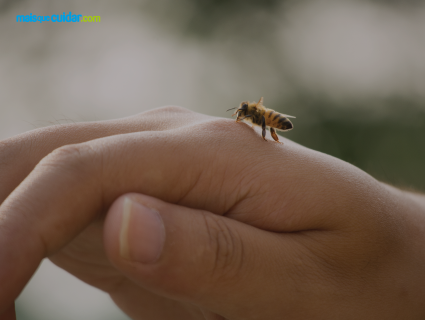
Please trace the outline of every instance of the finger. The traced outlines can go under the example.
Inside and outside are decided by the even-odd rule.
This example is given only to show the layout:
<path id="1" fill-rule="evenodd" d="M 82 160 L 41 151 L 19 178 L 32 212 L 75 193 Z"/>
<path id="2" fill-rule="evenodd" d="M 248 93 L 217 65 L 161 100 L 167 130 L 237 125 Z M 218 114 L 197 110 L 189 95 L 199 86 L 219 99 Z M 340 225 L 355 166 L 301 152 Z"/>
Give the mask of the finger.
<path id="1" fill-rule="evenodd" d="M 115 120 L 102 121 L 96 122 L 89 122 L 52 126 L 35 130 L 1 141 L 0 142 L 0 204 L 8 196 L 35 167 L 39 161 L 54 150 L 65 145 L 80 143 L 104 137 L 134 132 L 155 130 L 156 131 L 168 130 L 191 123 L 195 123 L 206 117 L 197 113 L 195 113 L 180 107 L 170 106 L 156 109 L 133 116 Z"/>
<path id="2" fill-rule="evenodd" d="M 109 211 L 105 222 L 104 237 L 105 250 L 110 260 L 118 269 L 143 287 L 162 296 L 195 305 L 229 319 L 249 319 L 255 314 L 255 310 L 262 310 L 262 319 L 269 319 L 279 311 L 272 308 L 262 308 L 266 305 L 277 305 L 272 300 L 283 301 L 278 305 L 283 315 L 288 311 L 295 295 L 298 275 L 304 268 L 291 263 L 291 258 L 298 254 L 308 256 L 307 251 L 288 237 L 258 229 L 231 219 L 219 216 L 206 211 L 193 209 L 167 203 L 154 198 L 138 194 L 128 194 L 116 200 Z"/>

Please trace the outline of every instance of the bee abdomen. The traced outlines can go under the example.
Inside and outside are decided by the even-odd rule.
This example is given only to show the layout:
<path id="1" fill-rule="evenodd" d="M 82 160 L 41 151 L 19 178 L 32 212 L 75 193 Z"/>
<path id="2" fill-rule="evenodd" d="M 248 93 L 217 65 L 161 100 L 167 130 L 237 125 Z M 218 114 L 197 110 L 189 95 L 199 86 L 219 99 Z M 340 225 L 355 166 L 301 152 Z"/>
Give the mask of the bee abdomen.
<path id="1" fill-rule="evenodd" d="M 266 125 L 280 130 L 288 130 L 292 129 L 293 126 L 289 119 L 283 115 L 275 111 L 270 110 L 265 118 L 266 120 Z"/>
<path id="2" fill-rule="evenodd" d="M 278 122 L 278 126 L 275 128 L 282 130 L 289 130 L 293 128 L 293 126 L 292 124 L 288 118 L 285 117 Z"/>

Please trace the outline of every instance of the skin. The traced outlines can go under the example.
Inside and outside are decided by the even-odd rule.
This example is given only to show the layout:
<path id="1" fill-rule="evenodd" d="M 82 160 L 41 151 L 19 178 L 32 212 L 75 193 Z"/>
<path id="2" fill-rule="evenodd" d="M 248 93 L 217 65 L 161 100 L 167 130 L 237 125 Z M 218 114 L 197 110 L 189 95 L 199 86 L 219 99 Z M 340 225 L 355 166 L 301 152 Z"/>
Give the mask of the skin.
<path id="1" fill-rule="evenodd" d="M 284 139 L 284 145 L 264 142 L 259 134 L 245 124 L 195 113 L 179 107 L 165 107 L 127 118 L 111 121 L 57 126 L 32 131 L 0 142 L 0 319 L 14 319 L 13 303 L 44 257 L 87 283 L 108 292 L 117 305 L 133 319 L 245 319 L 423 319 L 425 315 L 425 196 L 398 190 L 382 183 L 350 164 Z M 152 261 L 139 262 L 122 252 L 120 239 L 125 201 L 154 210 L 163 226 L 162 252 Z M 151 245 L 141 233 L 132 233 L 131 250 Z"/>

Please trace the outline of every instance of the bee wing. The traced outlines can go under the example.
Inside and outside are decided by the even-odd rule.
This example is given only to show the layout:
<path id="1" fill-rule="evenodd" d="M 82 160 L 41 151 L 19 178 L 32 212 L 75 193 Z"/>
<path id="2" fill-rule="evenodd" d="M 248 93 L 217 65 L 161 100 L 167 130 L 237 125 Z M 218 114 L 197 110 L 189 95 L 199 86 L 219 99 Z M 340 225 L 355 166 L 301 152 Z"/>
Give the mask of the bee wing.
<path id="1" fill-rule="evenodd" d="M 285 115 L 287 114 L 281 114 L 285 117 L 290 118 L 297 118 L 295 116 Z"/>
<path id="2" fill-rule="evenodd" d="M 263 97 L 261 97 L 257 104 L 257 106 L 263 106 Z"/>

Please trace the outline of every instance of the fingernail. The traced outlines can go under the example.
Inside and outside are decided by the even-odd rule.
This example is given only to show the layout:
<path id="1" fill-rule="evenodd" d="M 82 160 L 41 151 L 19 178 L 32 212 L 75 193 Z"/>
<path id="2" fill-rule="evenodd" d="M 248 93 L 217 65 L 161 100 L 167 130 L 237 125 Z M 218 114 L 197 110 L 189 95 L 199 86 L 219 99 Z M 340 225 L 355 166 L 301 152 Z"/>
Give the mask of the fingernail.
<path id="1" fill-rule="evenodd" d="M 161 218 L 159 214 L 151 209 L 144 206 L 126 197 L 123 202 L 123 209 L 120 234 L 120 253 L 123 258 L 143 263 L 152 263 L 156 261 L 161 254 L 165 238 L 165 229 Z"/>

